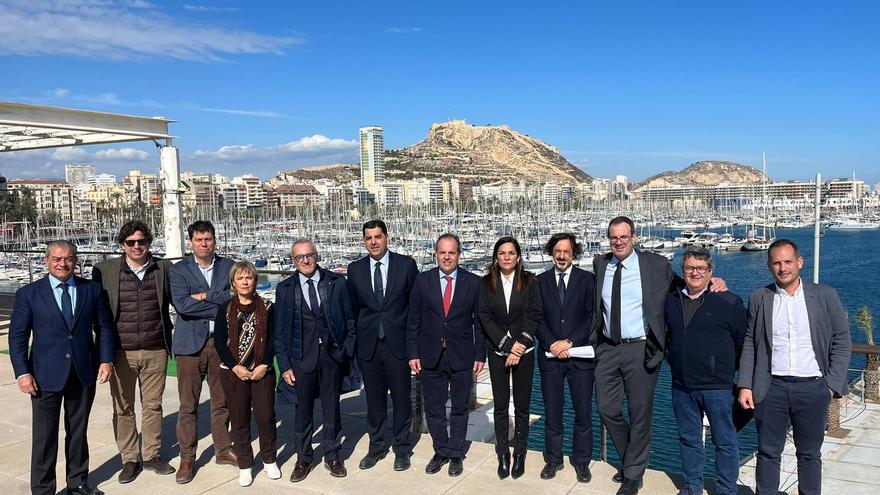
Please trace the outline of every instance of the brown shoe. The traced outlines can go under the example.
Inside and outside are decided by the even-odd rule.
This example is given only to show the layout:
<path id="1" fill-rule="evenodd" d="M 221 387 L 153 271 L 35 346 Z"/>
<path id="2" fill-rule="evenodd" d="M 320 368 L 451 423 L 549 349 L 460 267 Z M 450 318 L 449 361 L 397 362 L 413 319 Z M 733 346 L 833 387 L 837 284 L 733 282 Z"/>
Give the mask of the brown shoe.
<path id="1" fill-rule="evenodd" d="M 324 466 L 330 473 L 333 477 L 337 477 L 339 478 L 347 476 L 347 471 L 342 461 L 335 459 L 336 460 L 325 461 Z"/>
<path id="2" fill-rule="evenodd" d="M 157 456 L 152 459 L 143 462 L 143 468 L 149 470 L 156 472 L 157 474 L 164 475 L 175 473 L 175 469 L 164 459 L 159 456 Z"/>
<path id="3" fill-rule="evenodd" d="M 300 461 L 298 460 L 295 465 L 294 469 L 291 475 L 290 480 L 292 482 L 298 482 L 304 480 L 308 475 L 311 469 L 311 462 L 307 461 Z"/>
<path id="4" fill-rule="evenodd" d="M 229 465 L 238 466 L 237 459 L 236 455 L 230 451 L 226 451 L 215 455 L 215 463 L 219 465 Z"/>
<path id="5" fill-rule="evenodd" d="M 175 479 L 178 484 L 186 484 L 192 481 L 194 477 L 194 460 L 188 459 L 182 459 L 178 468 Z"/>

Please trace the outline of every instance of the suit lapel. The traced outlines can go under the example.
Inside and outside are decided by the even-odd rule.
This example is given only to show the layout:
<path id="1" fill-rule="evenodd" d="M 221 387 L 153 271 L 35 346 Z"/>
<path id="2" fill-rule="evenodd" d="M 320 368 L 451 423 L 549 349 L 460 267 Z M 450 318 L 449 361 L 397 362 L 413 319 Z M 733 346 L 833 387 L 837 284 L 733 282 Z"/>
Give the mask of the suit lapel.
<path id="1" fill-rule="evenodd" d="M 210 290 L 210 287 L 201 271 L 197 261 L 193 255 L 186 264 L 190 271 L 192 276 L 193 276 L 199 285 L 199 287 L 206 287 L 207 290 Z M 212 274 L 212 282 L 214 280 Z"/>
<path id="2" fill-rule="evenodd" d="M 318 284 L 318 291 L 320 298 L 320 304 L 325 310 L 325 316 L 329 316 L 329 312 L 327 304 L 330 302 L 334 288 L 334 284 L 327 276 L 327 271 L 322 269 L 321 272 L 321 278 Z"/>
<path id="3" fill-rule="evenodd" d="M 47 275 L 43 280 L 45 281 L 44 286 L 40 293 L 44 300 L 44 305 L 51 307 L 51 311 L 65 328 L 67 324 L 55 299 L 54 291 Z"/>
<path id="4" fill-rule="evenodd" d="M 643 312 L 646 316 L 648 314 L 645 309 L 648 304 L 648 297 L 652 294 L 651 290 L 652 284 L 652 270 L 648 269 L 647 263 L 643 263 L 643 260 L 639 251 L 634 251 L 634 255 L 638 256 L 640 268 L 639 273 L 641 282 L 642 298 L 642 304 Z M 640 269 L 643 265 L 646 269 Z"/>
<path id="5" fill-rule="evenodd" d="M 385 287 L 383 287 L 383 303 L 382 307 L 384 307 L 388 300 L 392 289 L 395 285 L 396 277 L 394 277 L 398 270 L 399 258 L 393 253 L 389 252 L 389 258 L 387 270 L 387 278 L 385 283 Z"/>
<path id="6" fill-rule="evenodd" d="M 773 320 L 774 302 L 774 298 L 775 286 L 771 284 L 768 288 L 763 297 L 763 301 L 762 308 L 764 324 L 763 326 L 764 332 L 764 337 L 766 342 L 768 355 L 771 355 L 772 349 L 772 336 L 773 328 L 772 324 Z"/>
<path id="7" fill-rule="evenodd" d="M 77 296 L 76 306 L 74 310 L 74 317 L 72 326 L 71 331 L 75 328 L 78 321 L 84 309 L 86 301 L 84 300 L 88 297 L 88 293 L 83 288 L 84 284 L 82 280 L 76 280 L 76 284 L 75 288 Z"/>
<path id="8" fill-rule="evenodd" d="M 507 318 L 508 323 L 510 320 L 511 310 L 516 307 L 516 290 L 511 290 L 510 309 L 508 309 L 502 280 L 499 278 L 498 285 L 495 292 L 496 302 L 503 311 Z M 517 281 L 514 276 L 514 287 Z"/>
<path id="9" fill-rule="evenodd" d="M 818 341 L 818 336 L 819 332 L 817 326 L 818 318 L 816 315 L 816 308 L 819 302 L 817 296 L 813 290 L 813 287 L 808 285 L 801 279 L 801 284 L 803 285 L 803 289 L 808 318 L 811 337 L 811 341 L 815 356 L 819 356 L 824 353 L 820 350 L 820 345 Z"/>
<path id="10" fill-rule="evenodd" d="M 578 270 L 572 265 L 571 271 L 568 277 L 568 284 L 564 287 L 566 287 L 566 297 L 565 301 L 560 301 L 559 297 L 558 276 L 554 270 L 554 274 L 556 277 L 556 291 L 557 295 L 556 295 L 555 299 L 560 302 L 560 308 L 564 309 L 570 299 L 569 294 L 574 294 L 573 290 L 574 291 L 577 287 L 580 282 L 580 277 L 576 276 L 575 273 Z"/>

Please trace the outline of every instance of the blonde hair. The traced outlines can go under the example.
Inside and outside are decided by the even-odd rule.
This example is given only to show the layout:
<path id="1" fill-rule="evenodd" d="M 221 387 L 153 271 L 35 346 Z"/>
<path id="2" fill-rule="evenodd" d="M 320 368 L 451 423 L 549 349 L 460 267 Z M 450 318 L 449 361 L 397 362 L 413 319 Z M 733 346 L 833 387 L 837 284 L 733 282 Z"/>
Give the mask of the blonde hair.
<path id="1" fill-rule="evenodd" d="M 234 279 L 237 274 L 241 272 L 245 272 L 251 274 L 254 278 L 255 283 L 254 285 L 255 288 L 258 276 L 257 270 L 254 264 L 248 261 L 239 261 L 234 263 L 230 271 L 229 276 L 230 290 L 233 295 L 237 294 L 234 284 Z M 254 287 L 254 293 L 256 290 Z"/>

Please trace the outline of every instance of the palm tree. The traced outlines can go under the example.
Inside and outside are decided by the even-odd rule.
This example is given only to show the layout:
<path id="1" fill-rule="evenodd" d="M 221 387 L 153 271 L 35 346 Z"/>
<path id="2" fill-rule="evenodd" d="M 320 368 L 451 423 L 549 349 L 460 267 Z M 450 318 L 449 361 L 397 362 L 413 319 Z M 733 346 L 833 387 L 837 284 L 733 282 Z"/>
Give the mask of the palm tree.
<path id="1" fill-rule="evenodd" d="M 880 373 L 878 365 L 878 358 L 877 354 L 867 354 L 867 356 L 864 373 L 864 382 L 865 396 L 866 400 L 880 401 Z M 873 317 L 871 311 L 865 306 L 859 308 L 856 314 L 856 324 L 861 327 L 866 336 L 866 341 L 868 345 L 874 345 L 873 332 Z"/>

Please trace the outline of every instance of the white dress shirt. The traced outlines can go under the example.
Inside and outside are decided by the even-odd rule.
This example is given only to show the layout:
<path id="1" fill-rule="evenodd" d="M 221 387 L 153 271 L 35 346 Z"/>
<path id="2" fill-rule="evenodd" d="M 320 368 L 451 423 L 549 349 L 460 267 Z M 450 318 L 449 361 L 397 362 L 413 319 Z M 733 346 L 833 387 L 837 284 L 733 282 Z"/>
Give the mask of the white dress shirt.
<path id="1" fill-rule="evenodd" d="M 374 293 L 376 289 L 374 282 L 375 267 L 377 262 L 381 262 L 380 270 L 382 281 L 383 295 L 387 288 L 388 274 L 388 266 L 390 257 L 389 253 L 386 249 L 384 256 L 378 261 L 371 257 L 369 258 L 370 266 L 370 272 L 369 274 L 371 286 Z"/>
<path id="2" fill-rule="evenodd" d="M 208 267 L 204 267 L 195 260 L 197 265 L 199 269 L 206 281 L 208 286 L 208 290 L 209 292 L 212 283 L 213 275 L 213 271 L 215 264 L 216 257 L 214 257 Z M 209 334 L 213 335 L 215 324 L 214 319 L 209 319 Z"/>
<path id="3" fill-rule="evenodd" d="M 803 290 L 803 285 L 799 279 L 797 288 L 793 296 L 777 285 L 773 300 L 771 374 L 780 376 L 817 377 L 822 376 L 812 345 L 810 326 Z"/>

